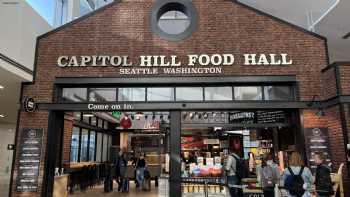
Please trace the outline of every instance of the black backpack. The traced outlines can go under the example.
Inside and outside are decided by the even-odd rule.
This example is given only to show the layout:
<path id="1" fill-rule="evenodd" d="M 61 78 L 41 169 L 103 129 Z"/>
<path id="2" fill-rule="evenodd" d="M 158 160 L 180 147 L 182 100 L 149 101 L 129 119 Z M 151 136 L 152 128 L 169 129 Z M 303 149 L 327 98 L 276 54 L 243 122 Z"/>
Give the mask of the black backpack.
<path id="1" fill-rule="evenodd" d="M 238 157 L 233 154 L 231 155 L 235 158 L 236 162 L 236 168 L 235 173 L 238 179 L 240 180 L 244 178 L 247 178 L 248 176 L 248 171 L 249 173 L 247 166 L 245 164 L 244 160 Z"/>
<path id="2" fill-rule="evenodd" d="M 304 182 L 303 177 L 302 179 L 302 175 L 304 168 L 305 167 L 301 167 L 299 174 L 295 175 L 290 167 L 288 167 L 288 169 L 291 175 L 288 176 L 285 181 L 285 187 L 289 192 L 291 195 L 299 197 L 303 196 L 304 192 L 305 194 L 305 189 L 303 188 Z"/>
<path id="3" fill-rule="evenodd" d="M 316 188 L 317 193 L 322 196 L 327 196 L 334 195 L 334 191 L 330 175 L 330 170 L 327 166 L 323 165 L 321 165 L 317 167 L 316 172 L 316 178 L 315 182 Z"/>

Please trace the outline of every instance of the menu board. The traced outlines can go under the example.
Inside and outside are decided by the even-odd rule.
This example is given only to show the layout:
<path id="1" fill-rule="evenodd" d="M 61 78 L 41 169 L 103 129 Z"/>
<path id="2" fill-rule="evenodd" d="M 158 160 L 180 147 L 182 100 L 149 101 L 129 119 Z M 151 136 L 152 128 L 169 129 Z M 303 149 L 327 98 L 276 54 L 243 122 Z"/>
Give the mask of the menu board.
<path id="1" fill-rule="evenodd" d="M 306 152 L 309 165 L 311 168 L 312 172 L 315 172 L 316 166 L 313 156 L 315 152 L 323 152 L 326 158 L 327 163 L 331 162 L 331 156 L 329 150 L 329 142 L 328 129 L 326 128 L 308 128 L 306 129 L 305 130 Z"/>
<path id="2" fill-rule="evenodd" d="M 16 190 L 19 192 L 37 192 L 38 188 L 38 181 L 40 165 L 40 161 L 42 148 L 43 129 L 31 129 L 25 128 L 22 133 L 20 141 L 21 146 L 19 150 L 19 162 L 17 179 Z"/>
<path id="3" fill-rule="evenodd" d="M 284 123 L 286 118 L 285 116 L 285 112 L 283 111 L 257 111 L 257 123 Z"/>
<path id="4" fill-rule="evenodd" d="M 151 148 L 155 148 L 159 147 L 160 139 L 156 136 L 152 135 L 154 136 L 131 136 L 131 147 L 136 148 L 134 147 Z"/>

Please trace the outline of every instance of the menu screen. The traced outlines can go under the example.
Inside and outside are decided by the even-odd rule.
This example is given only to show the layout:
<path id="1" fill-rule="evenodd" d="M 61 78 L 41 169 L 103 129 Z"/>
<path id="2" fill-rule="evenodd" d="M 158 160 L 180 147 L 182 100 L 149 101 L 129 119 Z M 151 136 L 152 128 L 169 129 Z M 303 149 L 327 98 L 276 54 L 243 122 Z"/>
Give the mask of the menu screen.
<path id="1" fill-rule="evenodd" d="M 312 172 L 315 172 L 316 166 L 313 156 L 316 152 L 323 152 L 326 157 L 327 163 L 331 162 L 331 156 L 329 150 L 329 144 L 328 129 L 326 128 L 307 128 L 306 130 L 305 128 L 306 151 L 309 164 L 311 168 Z"/>
<path id="2" fill-rule="evenodd" d="M 37 192 L 38 186 L 38 181 L 40 165 L 41 151 L 42 147 L 43 129 L 31 129 L 25 128 L 22 133 L 20 141 L 21 146 L 19 150 L 19 162 L 17 179 L 16 190 L 19 192 Z"/>

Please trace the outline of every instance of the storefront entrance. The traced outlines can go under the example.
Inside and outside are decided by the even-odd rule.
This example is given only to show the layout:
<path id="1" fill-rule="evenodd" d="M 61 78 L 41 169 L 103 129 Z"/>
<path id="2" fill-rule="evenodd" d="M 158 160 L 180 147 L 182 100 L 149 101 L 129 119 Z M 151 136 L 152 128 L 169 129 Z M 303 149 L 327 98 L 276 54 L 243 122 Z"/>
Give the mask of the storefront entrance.
<path id="1" fill-rule="evenodd" d="M 114 196 L 143 196 L 147 197 L 160 196 L 202 196 L 206 194 L 213 196 L 225 196 L 228 192 L 220 176 L 224 168 L 226 155 L 237 151 L 249 164 L 251 176 L 254 177 L 256 165 L 261 162 L 261 158 L 264 153 L 272 153 L 279 162 L 280 168 L 284 170 L 284 164 L 288 156 L 288 152 L 297 150 L 304 153 L 303 147 L 297 142 L 300 138 L 300 130 L 298 121 L 298 110 L 288 109 L 230 110 L 216 110 L 201 110 L 141 111 L 137 110 L 101 111 L 64 111 L 56 110 L 51 112 L 49 138 L 48 158 L 46 167 L 46 191 L 48 195 L 59 191 L 60 182 L 65 181 L 69 192 L 68 196 Z M 137 158 L 145 154 L 150 183 L 150 189 L 136 188 L 136 168 Z M 124 178 L 128 183 L 128 192 L 118 191 L 118 179 L 116 175 L 116 158 L 120 149 L 125 155 L 127 165 Z"/>

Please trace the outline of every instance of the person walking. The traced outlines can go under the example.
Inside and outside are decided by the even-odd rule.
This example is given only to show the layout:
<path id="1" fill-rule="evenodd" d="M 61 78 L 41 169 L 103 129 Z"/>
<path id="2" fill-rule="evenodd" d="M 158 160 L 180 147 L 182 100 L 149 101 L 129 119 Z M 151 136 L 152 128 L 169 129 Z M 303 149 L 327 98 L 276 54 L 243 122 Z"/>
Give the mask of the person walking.
<path id="1" fill-rule="evenodd" d="M 315 180 L 316 192 L 318 197 L 328 197 L 332 195 L 334 195 L 334 190 L 332 184 L 331 176 L 330 175 L 331 171 L 330 167 L 325 164 L 325 159 L 326 161 L 324 154 L 321 152 L 316 152 L 314 156 L 314 160 L 317 166 L 316 171 Z"/>
<path id="2" fill-rule="evenodd" d="M 297 152 L 292 152 L 292 153 L 289 158 L 288 164 L 288 168 L 284 170 L 282 178 L 284 183 L 284 186 L 288 192 L 288 196 L 297 197 L 311 197 L 311 193 L 310 192 L 312 185 L 314 181 L 314 178 L 309 168 L 305 166 L 300 154 Z"/>
<path id="3" fill-rule="evenodd" d="M 138 188 L 138 187 L 142 186 L 142 184 L 144 180 L 144 173 L 146 165 L 146 161 L 145 160 L 146 154 L 141 154 L 137 161 L 136 166 L 136 177 L 137 183 L 136 187 Z"/>
<path id="4" fill-rule="evenodd" d="M 229 154 L 227 158 L 227 161 L 225 167 L 227 179 L 228 189 L 229 187 L 229 192 L 231 197 L 238 197 L 242 196 L 242 189 L 237 186 L 241 183 L 241 179 L 246 177 L 244 177 L 247 172 L 247 167 L 245 167 L 244 162 L 238 155 L 238 154 L 234 152 L 230 154 Z"/>
<path id="5" fill-rule="evenodd" d="M 116 163 L 117 175 L 118 175 L 117 179 L 118 187 L 118 191 L 122 191 L 125 192 L 127 191 L 126 186 L 125 180 L 126 182 L 125 176 L 127 168 L 127 159 L 125 157 L 125 152 L 122 150 L 120 150 L 118 154 L 118 155 Z"/>
<path id="6" fill-rule="evenodd" d="M 263 156 L 262 163 L 261 165 L 257 166 L 257 174 L 258 180 L 263 190 L 264 197 L 274 197 L 274 186 L 279 183 L 279 179 L 280 175 L 279 171 L 278 166 L 273 160 L 273 157 L 271 153 L 268 153 Z"/>

